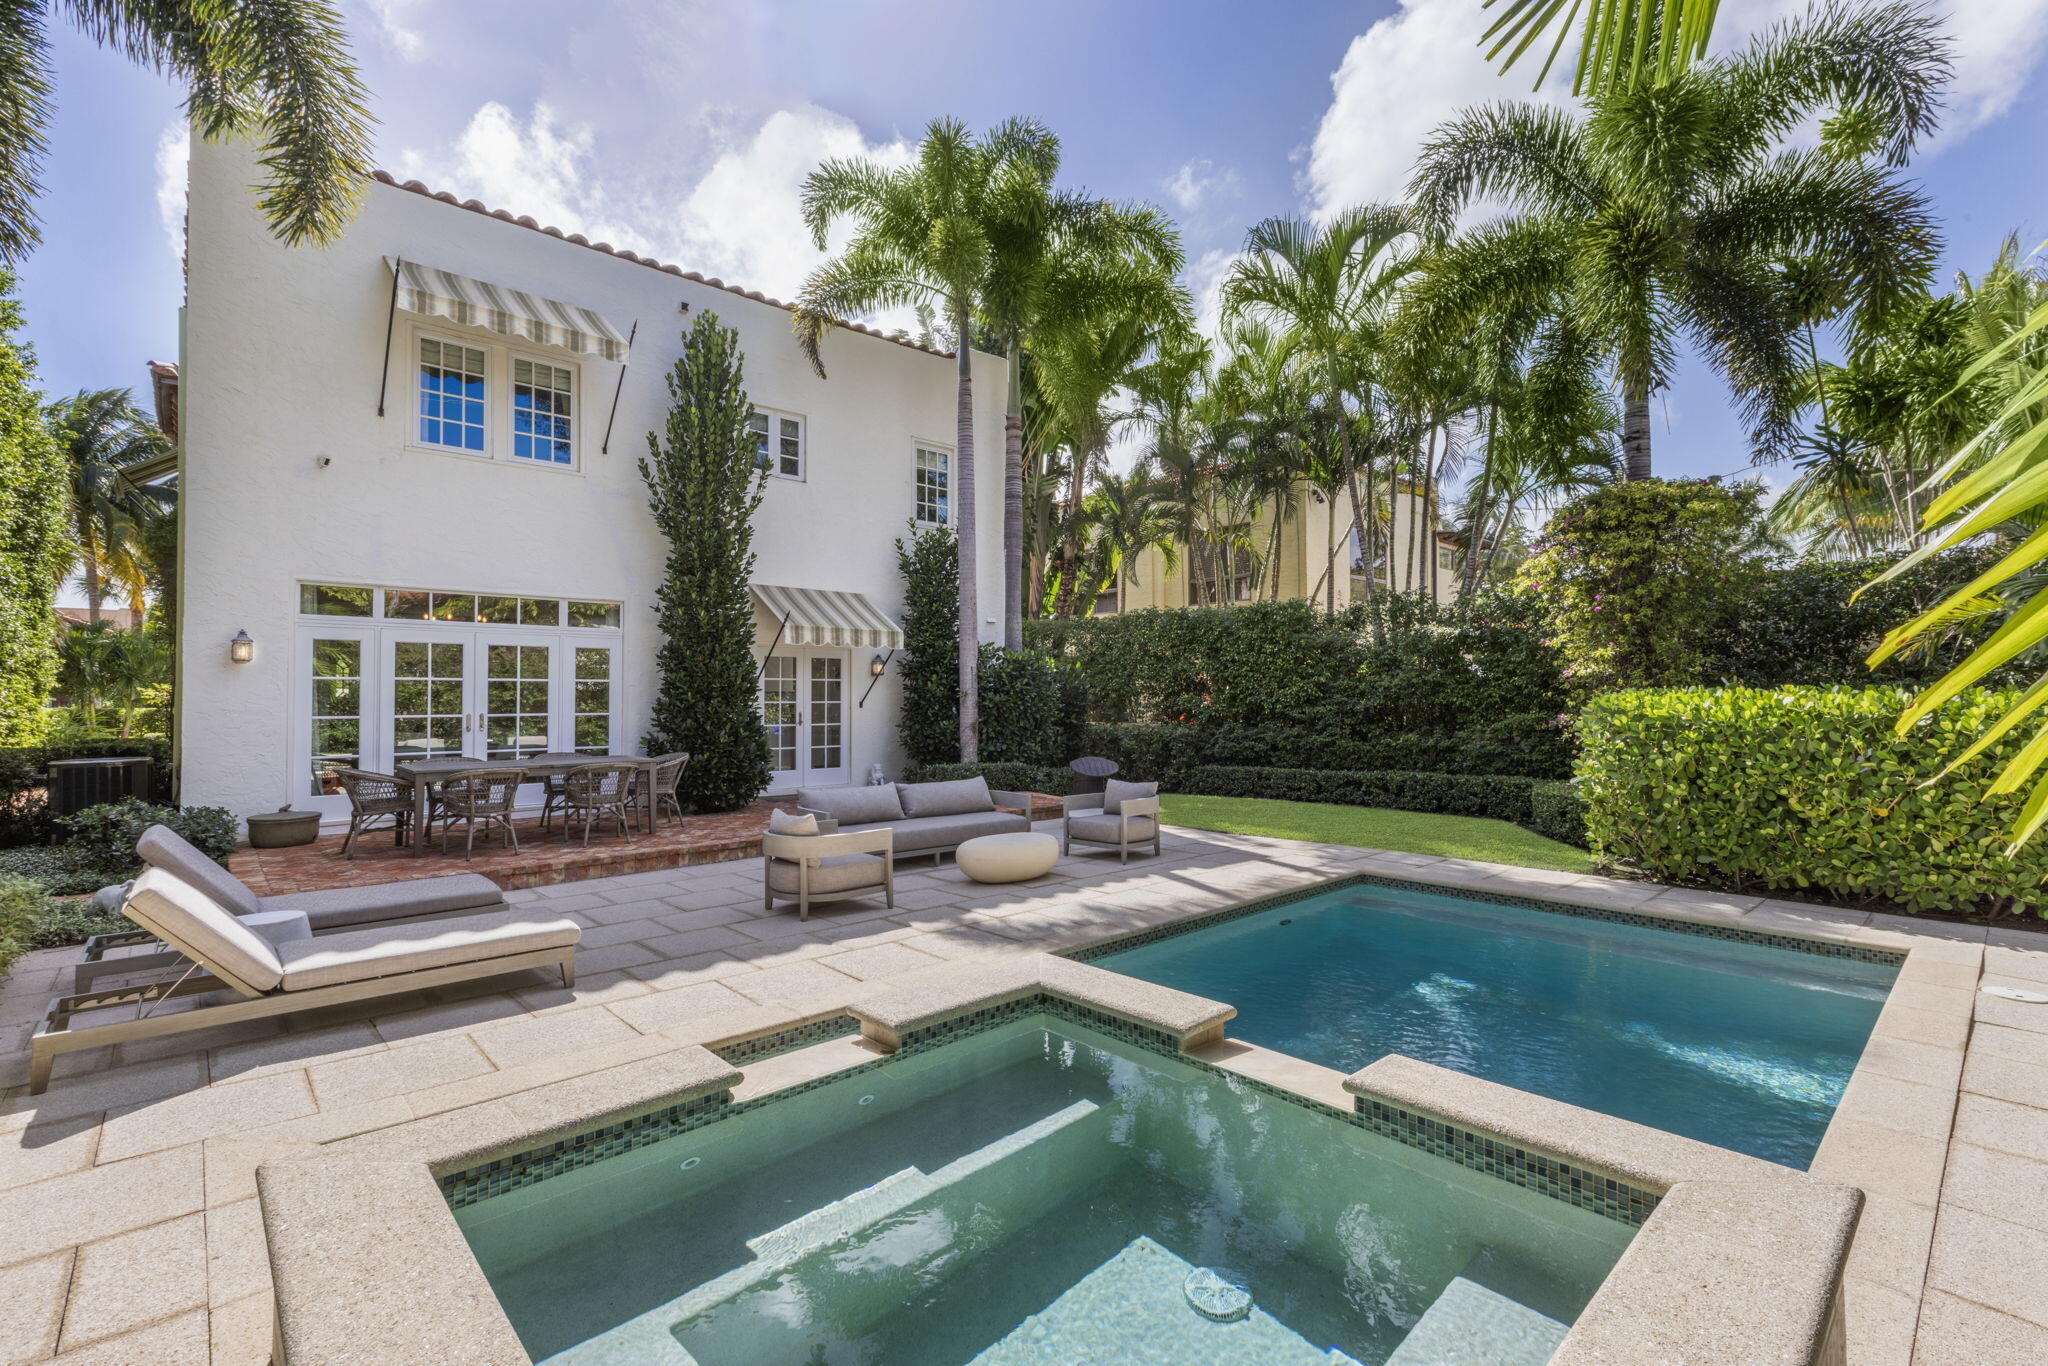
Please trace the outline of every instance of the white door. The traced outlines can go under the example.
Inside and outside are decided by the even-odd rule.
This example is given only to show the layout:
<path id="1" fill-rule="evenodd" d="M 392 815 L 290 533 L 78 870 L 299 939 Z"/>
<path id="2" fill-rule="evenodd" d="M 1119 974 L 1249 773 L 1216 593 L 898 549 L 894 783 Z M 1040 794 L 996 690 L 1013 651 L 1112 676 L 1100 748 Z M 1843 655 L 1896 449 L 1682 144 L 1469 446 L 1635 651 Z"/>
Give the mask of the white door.
<path id="1" fill-rule="evenodd" d="M 481 757 L 483 750 L 472 721 L 475 711 L 470 665 L 475 643 L 472 633 L 390 631 L 385 638 L 383 679 L 386 685 L 384 752 L 394 765 L 432 758 Z"/>
<path id="2" fill-rule="evenodd" d="M 378 761 L 376 689 L 379 666 L 375 632 L 361 627 L 325 625 L 300 635 L 297 676 L 303 687 L 295 708 L 295 763 L 290 794 L 293 808 L 318 811 L 327 817 L 346 817 L 350 806 L 335 774 L 344 768 L 377 768 Z"/>
<path id="3" fill-rule="evenodd" d="M 635 751 L 629 739 L 616 733 L 621 710 L 620 701 L 621 684 L 616 645 L 572 642 L 563 645 L 572 682 L 558 691 L 564 724 L 557 727 L 557 736 L 567 735 L 569 743 L 554 746 L 592 755 L 629 754 Z"/>
<path id="4" fill-rule="evenodd" d="M 846 652 L 802 650 L 775 654 L 765 661 L 761 681 L 761 710 L 770 751 L 771 787 L 822 786 L 847 783 L 849 771 L 846 698 L 848 659 Z"/>

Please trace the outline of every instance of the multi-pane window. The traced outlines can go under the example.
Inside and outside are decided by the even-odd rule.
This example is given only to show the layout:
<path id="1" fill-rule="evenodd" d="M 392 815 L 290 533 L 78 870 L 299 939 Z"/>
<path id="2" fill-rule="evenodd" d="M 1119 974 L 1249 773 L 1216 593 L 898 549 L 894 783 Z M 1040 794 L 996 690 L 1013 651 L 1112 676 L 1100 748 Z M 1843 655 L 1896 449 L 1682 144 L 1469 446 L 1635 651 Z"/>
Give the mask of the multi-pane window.
<path id="1" fill-rule="evenodd" d="M 311 757 L 308 796 L 333 795 L 341 790 L 337 774 L 341 770 L 361 767 L 363 706 L 363 641 L 356 639 L 315 639 L 311 643 Z"/>
<path id="2" fill-rule="evenodd" d="M 549 749 L 548 717 L 552 649 L 549 645 L 494 643 L 486 648 L 487 675 L 484 722 L 487 758 L 495 759 L 526 758 Z"/>
<path id="3" fill-rule="evenodd" d="M 367 617 L 376 615 L 376 590 L 371 588 L 316 584 L 301 584 L 300 589 L 300 610 L 302 614 Z"/>
<path id="4" fill-rule="evenodd" d="M 613 651 L 600 647 L 579 647 L 574 650 L 574 715 L 573 728 L 576 752 L 597 755 L 609 754 L 611 750 L 611 699 Z"/>
<path id="5" fill-rule="evenodd" d="M 572 411 L 572 372 L 566 368 L 515 357 L 512 370 L 513 434 L 513 455 L 518 458 L 562 465 L 573 464 Z"/>
<path id="6" fill-rule="evenodd" d="M 420 440 L 423 444 L 481 454 L 486 452 L 485 417 L 485 352 L 481 349 L 425 337 L 419 339 L 419 388 Z"/>
<path id="7" fill-rule="evenodd" d="M 790 655 L 771 655 L 763 664 L 761 683 L 762 716 L 770 753 L 770 768 L 783 774 L 797 770 L 798 701 L 796 658 Z"/>
<path id="8" fill-rule="evenodd" d="M 837 769 L 843 765 L 843 661 L 838 655 L 812 657 L 811 662 L 810 692 L 809 763 L 813 770 Z"/>
<path id="9" fill-rule="evenodd" d="M 804 473 L 804 419 L 795 416 L 756 410 L 749 416 L 749 423 L 756 445 L 758 463 L 772 475 L 800 480 Z"/>
<path id="10" fill-rule="evenodd" d="M 949 520 L 949 489 L 950 457 L 948 452 L 919 446 L 915 452 L 915 519 L 920 523 L 941 526 L 947 525 Z"/>
<path id="11" fill-rule="evenodd" d="M 460 641 L 413 641 L 400 641 L 394 644 L 392 675 L 391 750 L 395 763 L 458 755 L 463 752 L 465 645 Z"/>

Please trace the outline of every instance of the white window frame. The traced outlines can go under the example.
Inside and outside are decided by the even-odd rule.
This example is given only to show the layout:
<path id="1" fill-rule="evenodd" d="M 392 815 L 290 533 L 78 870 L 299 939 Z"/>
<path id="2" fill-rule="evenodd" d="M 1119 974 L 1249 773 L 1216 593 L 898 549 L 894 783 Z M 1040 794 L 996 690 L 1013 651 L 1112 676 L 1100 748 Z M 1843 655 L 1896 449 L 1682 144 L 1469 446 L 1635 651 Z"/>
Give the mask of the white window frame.
<path id="1" fill-rule="evenodd" d="M 805 482 L 808 471 L 808 424 L 805 415 L 758 405 L 753 406 L 750 416 L 759 415 L 767 418 L 768 430 L 763 434 L 767 441 L 765 453 L 768 457 L 764 468 L 769 477 L 794 482 Z M 781 471 L 781 424 L 784 420 L 797 423 L 797 470 L 794 474 Z"/>
<path id="2" fill-rule="evenodd" d="M 492 348 L 474 340 L 433 329 L 414 328 L 410 352 L 412 405 L 408 433 L 408 443 L 424 450 L 476 459 L 491 457 L 495 434 L 493 417 L 494 385 Z M 422 432 L 425 389 L 422 384 L 422 343 L 431 341 L 443 346 L 478 352 L 482 358 L 481 372 L 484 385 L 483 406 L 483 447 L 475 451 L 462 445 L 428 441 Z"/>
<path id="3" fill-rule="evenodd" d="M 913 520 L 919 526 L 942 527 L 951 526 L 950 516 L 954 494 L 952 462 L 955 454 L 949 445 L 918 440 L 913 442 Z M 925 471 L 920 459 L 927 454 L 938 456 L 944 462 L 940 471 L 944 478 L 944 514 L 935 520 L 926 518 L 923 514 L 924 503 L 922 477 Z"/>
<path id="4" fill-rule="evenodd" d="M 560 471 L 572 471 L 580 468 L 582 449 L 580 417 L 584 408 L 580 366 L 572 361 L 535 353 L 508 350 L 505 358 L 506 382 L 504 387 L 506 416 L 504 458 L 512 463 Z M 566 373 L 568 378 L 570 459 L 566 463 L 518 455 L 516 375 L 517 366 L 521 361 Z"/>

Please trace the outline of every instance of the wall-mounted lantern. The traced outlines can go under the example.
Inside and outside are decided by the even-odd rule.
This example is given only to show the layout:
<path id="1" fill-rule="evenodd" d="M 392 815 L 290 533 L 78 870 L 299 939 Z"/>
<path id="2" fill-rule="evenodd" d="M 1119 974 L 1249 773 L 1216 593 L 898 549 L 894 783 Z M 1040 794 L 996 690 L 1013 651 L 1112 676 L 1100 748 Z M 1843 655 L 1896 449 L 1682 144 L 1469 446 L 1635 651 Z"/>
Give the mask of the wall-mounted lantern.
<path id="1" fill-rule="evenodd" d="M 250 662 L 254 655 L 254 642 L 246 630 L 239 630 L 229 643 L 229 655 L 231 662 L 241 664 Z"/>

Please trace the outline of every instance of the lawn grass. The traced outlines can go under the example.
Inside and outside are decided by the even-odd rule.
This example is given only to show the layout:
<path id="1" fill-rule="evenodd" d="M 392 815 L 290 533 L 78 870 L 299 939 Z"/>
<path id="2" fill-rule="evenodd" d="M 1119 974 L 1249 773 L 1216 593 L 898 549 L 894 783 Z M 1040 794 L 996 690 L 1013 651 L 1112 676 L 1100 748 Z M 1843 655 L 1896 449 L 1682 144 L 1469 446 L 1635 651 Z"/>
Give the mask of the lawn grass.
<path id="1" fill-rule="evenodd" d="M 1162 796 L 1162 816 L 1168 824 L 1229 833 L 1286 838 L 1437 856 L 1469 859 L 1579 873 L 1594 871 L 1589 853 L 1500 820 L 1282 800 L 1182 795 Z"/>

